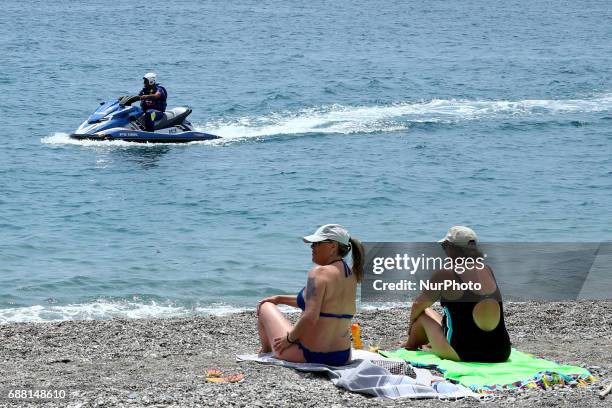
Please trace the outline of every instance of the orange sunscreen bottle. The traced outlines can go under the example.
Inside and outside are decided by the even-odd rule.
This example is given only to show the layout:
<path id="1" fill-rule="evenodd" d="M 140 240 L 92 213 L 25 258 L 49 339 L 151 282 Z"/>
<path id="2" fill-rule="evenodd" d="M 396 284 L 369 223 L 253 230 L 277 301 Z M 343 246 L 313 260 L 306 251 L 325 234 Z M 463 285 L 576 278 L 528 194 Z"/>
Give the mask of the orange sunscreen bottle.
<path id="1" fill-rule="evenodd" d="M 353 323 L 351 327 L 352 336 L 353 342 L 353 347 L 356 349 L 362 349 L 362 344 L 361 337 L 360 328 L 359 324 L 355 323 Z"/>

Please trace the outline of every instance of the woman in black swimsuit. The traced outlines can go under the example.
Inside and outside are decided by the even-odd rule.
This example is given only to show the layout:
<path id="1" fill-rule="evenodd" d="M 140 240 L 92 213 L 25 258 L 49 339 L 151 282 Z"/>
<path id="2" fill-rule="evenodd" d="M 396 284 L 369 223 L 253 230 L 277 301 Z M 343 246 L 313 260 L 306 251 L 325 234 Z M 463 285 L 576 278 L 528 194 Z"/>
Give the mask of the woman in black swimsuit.
<path id="1" fill-rule="evenodd" d="M 260 301 L 257 306 L 258 328 L 263 352 L 273 351 L 276 358 L 294 362 L 307 362 L 338 366 L 348 363 L 351 358 L 351 322 L 356 310 L 356 288 L 361 279 L 363 268 L 363 249 L 359 241 L 350 237 L 346 229 L 336 224 L 329 224 L 321 227 L 313 234 L 302 239 L 311 245 L 313 261 L 316 265 L 308 273 L 307 285 L 295 295 L 281 295 L 269 297 Z M 296 324 L 292 325 L 278 308 L 278 303 L 299 308 L 303 310 Z M 351 251 L 353 263 L 350 268 L 344 259 Z"/>
<path id="2" fill-rule="evenodd" d="M 511 343 L 505 326 L 502 297 L 491 268 L 481 262 L 471 267 L 452 270 L 442 270 L 434 273 L 429 282 L 455 282 L 454 288 L 458 288 L 460 284 L 472 284 L 473 290 L 447 290 L 423 292 L 412 305 L 410 317 L 409 339 L 401 345 L 411 350 L 428 345 L 435 354 L 442 358 L 458 361 L 493 362 L 502 362 L 507 360 L 510 354 Z M 482 253 L 478 250 L 476 233 L 468 227 L 456 226 L 450 229 L 447 234 L 440 242 L 447 256 L 456 261 L 467 258 L 484 260 Z M 443 317 L 429 307 L 439 299 L 445 315 Z"/>

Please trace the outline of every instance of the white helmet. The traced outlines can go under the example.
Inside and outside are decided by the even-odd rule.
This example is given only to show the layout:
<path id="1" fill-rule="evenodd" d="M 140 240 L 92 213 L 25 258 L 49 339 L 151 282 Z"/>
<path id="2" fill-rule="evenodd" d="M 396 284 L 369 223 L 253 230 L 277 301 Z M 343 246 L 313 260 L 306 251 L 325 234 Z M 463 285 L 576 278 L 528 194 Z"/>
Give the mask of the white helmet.
<path id="1" fill-rule="evenodd" d="M 152 72 L 149 72 L 144 75 L 143 79 L 146 79 L 150 85 L 154 85 L 156 82 L 156 74 Z"/>

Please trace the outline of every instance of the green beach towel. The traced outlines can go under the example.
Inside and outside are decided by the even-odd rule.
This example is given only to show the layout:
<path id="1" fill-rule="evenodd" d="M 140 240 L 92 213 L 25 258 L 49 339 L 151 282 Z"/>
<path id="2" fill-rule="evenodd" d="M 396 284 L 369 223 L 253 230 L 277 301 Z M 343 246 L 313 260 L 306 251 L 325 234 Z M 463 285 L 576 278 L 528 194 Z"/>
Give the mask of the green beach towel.
<path id="1" fill-rule="evenodd" d="M 513 349 L 507 362 L 499 363 L 458 362 L 441 359 L 431 352 L 417 351 L 410 351 L 403 349 L 392 351 L 379 351 L 383 356 L 406 361 L 416 367 L 429 368 L 434 368 L 442 372 L 445 378 L 466 386 L 479 393 L 486 393 L 504 389 L 527 388 L 547 388 L 555 384 L 573 384 L 585 385 L 596 380 L 587 370 L 580 367 L 559 364 L 555 362 L 538 358 L 530 354 Z"/>

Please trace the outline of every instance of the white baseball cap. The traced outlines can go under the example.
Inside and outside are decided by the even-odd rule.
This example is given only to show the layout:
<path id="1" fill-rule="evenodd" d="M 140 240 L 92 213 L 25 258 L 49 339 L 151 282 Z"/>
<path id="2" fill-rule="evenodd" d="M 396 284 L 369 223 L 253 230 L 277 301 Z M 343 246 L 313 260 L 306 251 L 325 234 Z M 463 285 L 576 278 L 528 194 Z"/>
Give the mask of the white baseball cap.
<path id="1" fill-rule="evenodd" d="M 320 227 L 316 230 L 314 234 L 303 237 L 303 241 L 307 243 L 312 243 L 324 241 L 328 240 L 335 241 L 348 246 L 350 243 L 350 237 L 348 232 L 345 228 L 340 225 L 336 224 L 327 224 Z"/>
<path id="2" fill-rule="evenodd" d="M 449 242 L 459 246 L 468 247 L 471 242 L 474 246 L 477 242 L 477 236 L 475 232 L 470 228 L 465 226 L 453 226 L 448 230 L 447 235 L 437 242 Z"/>

